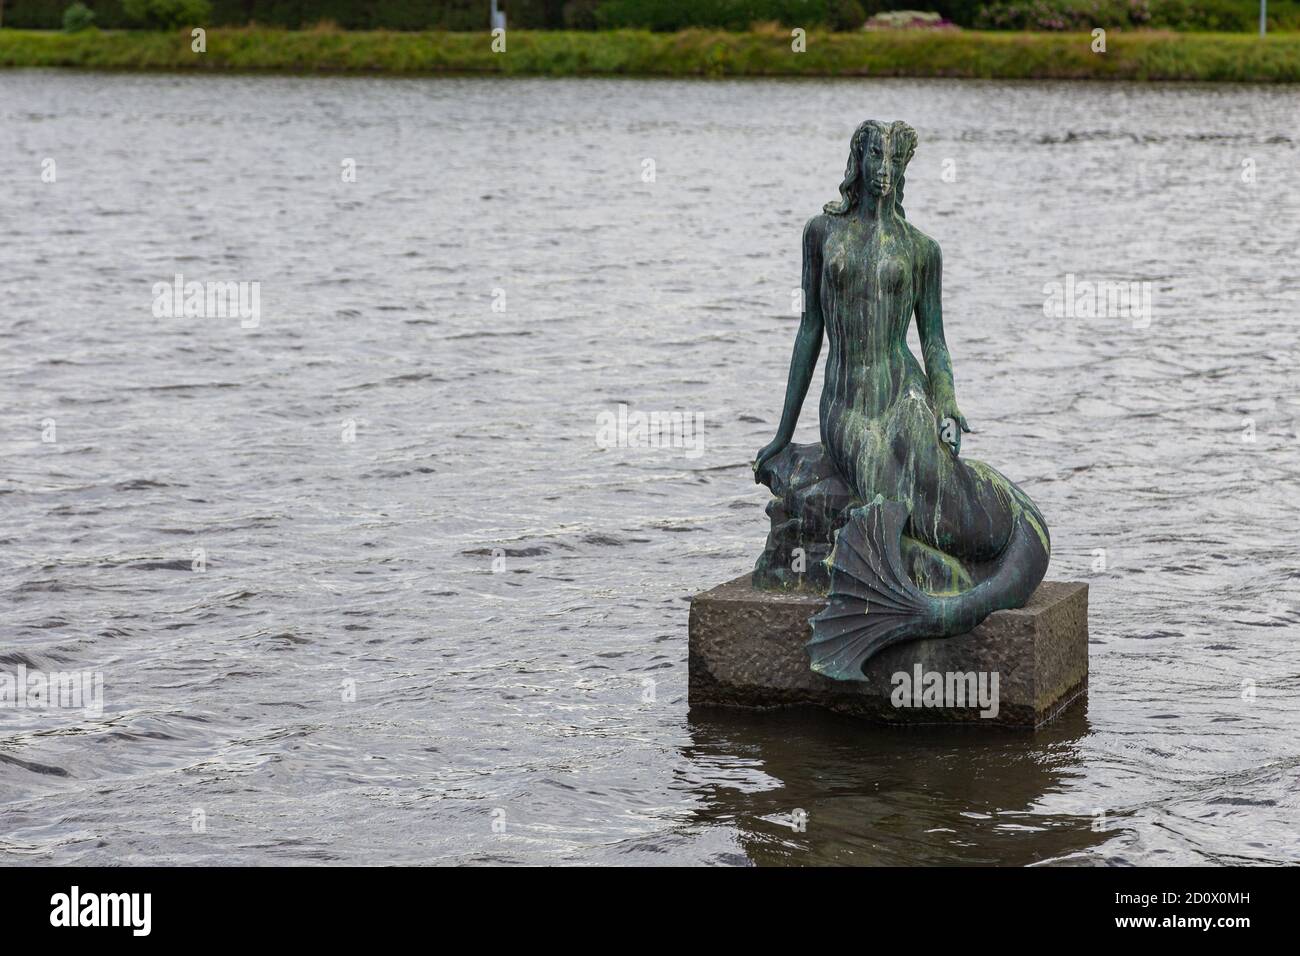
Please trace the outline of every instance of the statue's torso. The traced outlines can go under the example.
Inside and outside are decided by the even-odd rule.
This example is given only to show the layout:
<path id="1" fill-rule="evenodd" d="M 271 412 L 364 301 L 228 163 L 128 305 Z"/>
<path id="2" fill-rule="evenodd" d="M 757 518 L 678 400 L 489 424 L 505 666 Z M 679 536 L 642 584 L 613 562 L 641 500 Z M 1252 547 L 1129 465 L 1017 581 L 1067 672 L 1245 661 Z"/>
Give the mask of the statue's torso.
<path id="1" fill-rule="evenodd" d="M 823 247 L 819 292 L 828 345 L 822 401 L 823 429 L 829 416 L 836 417 L 845 412 L 871 419 L 883 414 L 900 396 L 913 387 L 925 395 L 925 376 L 907 345 L 907 333 L 914 307 L 916 274 L 920 267 L 909 227 L 902 219 L 885 224 L 867 224 L 855 219 L 830 219 Z"/>

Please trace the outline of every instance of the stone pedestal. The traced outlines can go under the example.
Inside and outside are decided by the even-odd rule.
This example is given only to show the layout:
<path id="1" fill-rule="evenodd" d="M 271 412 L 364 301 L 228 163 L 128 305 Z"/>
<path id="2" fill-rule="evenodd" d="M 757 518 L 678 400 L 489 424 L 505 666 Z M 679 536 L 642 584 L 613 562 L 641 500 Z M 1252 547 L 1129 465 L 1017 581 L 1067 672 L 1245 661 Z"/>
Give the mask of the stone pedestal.
<path id="1" fill-rule="evenodd" d="M 919 640 L 889 647 L 868 662 L 865 681 L 836 681 L 811 672 L 805 645 L 812 631 L 807 619 L 826 605 L 826 598 L 812 594 L 756 590 L 747 575 L 697 595 L 691 602 L 689 626 L 689 705 L 753 708 L 810 705 L 890 723 L 972 723 L 1034 728 L 1046 723 L 1086 692 L 1088 668 L 1087 584 L 1043 581 L 1023 609 L 995 612 L 972 632 L 953 638 Z"/>

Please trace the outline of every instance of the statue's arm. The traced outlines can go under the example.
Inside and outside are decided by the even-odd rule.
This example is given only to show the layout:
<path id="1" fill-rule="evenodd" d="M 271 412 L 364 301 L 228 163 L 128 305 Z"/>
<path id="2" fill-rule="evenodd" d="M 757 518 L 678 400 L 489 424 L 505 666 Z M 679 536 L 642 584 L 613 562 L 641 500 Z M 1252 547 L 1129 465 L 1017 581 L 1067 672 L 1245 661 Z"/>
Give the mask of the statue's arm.
<path id="1" fill-rule="evenodd" d="M 776 438 L 759 452 L 754 463 L 756 481 L 760 479 L 763 465 L 778 454 L 791 442 L 821 349 L 824 330 L 824 320 L 819 295 L 823 236 L 821 226 L 821 217 L 815 217 L 806 224 L 803 237 L 802 270 L 803 312 L 792 355 L 782 415 Z"/>
<path id="2" fill-rule="evenodd" d="M 969 425 L 957 406 L 951 358 L 944 335 L 942 312 L 942 260 L 939 245 L 927 237 L 920 237 L 922 283 L 916 306 L 918 329 L 931 400 L 942 430 L 946 419 L 952 419 L 960 430 L 944 437 L 958 452 L 960 445 L 960 431 L 970 432 Z"/>

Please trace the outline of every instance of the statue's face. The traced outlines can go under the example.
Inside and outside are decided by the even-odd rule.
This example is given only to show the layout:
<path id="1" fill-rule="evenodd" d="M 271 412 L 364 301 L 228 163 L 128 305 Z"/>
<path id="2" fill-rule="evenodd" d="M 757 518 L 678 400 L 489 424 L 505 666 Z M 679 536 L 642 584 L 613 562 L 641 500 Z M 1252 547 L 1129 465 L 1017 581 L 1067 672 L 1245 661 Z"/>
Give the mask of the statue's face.
<path id="1" fill-rule="evenodd" d="M 891 129 L 872 128 L 868 132 L 863 144 L 862 168 L 863 185 L 866 193 L 874 197 L 885 197 L 890 195 L 903 175 L 910 157 L 912 145 L 907 135 L 901 130 L 897 132 Z"/>

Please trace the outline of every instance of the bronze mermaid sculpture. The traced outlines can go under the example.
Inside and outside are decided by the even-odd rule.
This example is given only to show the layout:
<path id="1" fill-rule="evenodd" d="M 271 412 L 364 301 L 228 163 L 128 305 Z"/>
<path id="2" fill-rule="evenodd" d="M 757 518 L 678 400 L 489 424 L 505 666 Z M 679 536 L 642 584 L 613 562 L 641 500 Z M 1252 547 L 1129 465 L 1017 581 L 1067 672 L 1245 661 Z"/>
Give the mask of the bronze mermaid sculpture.
<path id="1" fill-rule="evenodd" d="M 864 662 L 885 647 L 915 638 L 956 636 L 972 629 L 993 611 L 1023 606 L 1045 575 L 1051 550 L 1046 523 L 1036 506 L 1021 489 L 988 465 L 959 457 L 962 433 L 971 430 L 957 406 L 951 362 L 942 327 L 940 246 L 906 220 L 902 205 L 904 173 L 917 145 L 916 132 L 905 123 L 866 121 L 854 132 L 840 199 L 808 222 L 803 233 L 803 305 L 777 437 L 755 457 L 755 478 L 773 490 L 772 533 L 754 574 L 755 585 L 827 591 L 829 606 L 812 618 L 811 669 L 838 680 L 862 680 Z M 824 338 L 829 344 L 820 409 L 821 445 L 790 444 Z M 907 332 L 914 313 L 923 353 L 924 371 L 907 345 Z M 802 570 L 797 562 L 824 555 L 821 565 Z"/>

